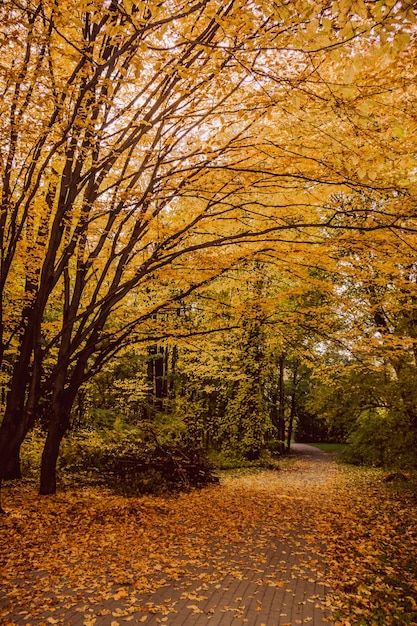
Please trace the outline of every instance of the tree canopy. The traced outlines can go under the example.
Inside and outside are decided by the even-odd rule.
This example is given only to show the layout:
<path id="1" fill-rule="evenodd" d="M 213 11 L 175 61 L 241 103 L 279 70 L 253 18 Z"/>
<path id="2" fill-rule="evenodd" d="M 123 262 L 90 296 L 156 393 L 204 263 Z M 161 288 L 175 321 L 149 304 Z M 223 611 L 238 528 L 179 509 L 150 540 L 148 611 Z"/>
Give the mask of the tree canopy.
<path id="1" fill-rule="evenodd" d="M 41 492 L 55 491 L 55 467 L 61 439 L 69 427 L 71 411 L 80 389 L 118 354 L 133 345 L 151 346 L 168 337 L 182 337 L 191 331 L 178 312 L 209 289 L 228 291 L 230 303 L 240 295 L 229 281 L 244 280 L 245 268 L 267 263 L 276 285 L 259 294 L 238 320 L 206 318 L 201 336 L 230 324 L 240 328 L 249 346 L 258 348 L 265 324 L 284 339 L 274 343 L 281 356 L 291 347 L 303 358 L 322 362 L 326 342 L 338 344 L 337 361 L 347 358 L 350 366 L 382 370 L 396 388 L 410 426 L 417 430 L 414 395 L 408 392 L 415 369 L 415 198 L 416 190 L 415 143 L 416 17 L 413 3 L 352 1 L 286 3 L 242 0 L 181 2 L 72 0 L 4 1 L 0 9 L 3 54 L 0 72 L 1 217 L 0 224 L 1 354 L 3 416 L 0 432 L 0 478 L 13 473 L 20 446 L 33 424 L 40 419 L 48 431 L 42 464 Z M 229 411 L 238 413 L 255 387 L 240 385 Z M 254 412 L 266 410 L 262 389 Z M 262 361 L 251 361 L 253 380 Z"/>

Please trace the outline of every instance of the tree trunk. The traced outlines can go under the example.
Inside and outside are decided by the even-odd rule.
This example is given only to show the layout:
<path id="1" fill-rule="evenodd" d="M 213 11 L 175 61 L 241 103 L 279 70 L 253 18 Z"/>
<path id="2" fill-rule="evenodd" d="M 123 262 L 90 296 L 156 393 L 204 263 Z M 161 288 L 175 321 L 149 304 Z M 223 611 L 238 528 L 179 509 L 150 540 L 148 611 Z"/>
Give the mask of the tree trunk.
<path id="1" fill-rule="evenodd" d="M 297 383 L 298 361 L 294 365 L 293 374 L 292 387 L 291 398 L 290 413 L 288 426 L 287 439 L 287 451 L 290 450 L 292 434 L 297 405 Z"/>
<path id="2" fill-rule="evenodd" d="M 40 484 L 39 491 L 40 495 L 52 495 L 56 493 L 56 468 L 61 442 L 70 425 L 70 415 L 78 391 L 81 385 L 81 378 L 76 379 L 76 375 L 73 374 L 71 384 L 65 389 L 66 375 L 66 371 L 63 369 L 57 373 L 53 380 L 54 392 L 51 400 L 48 432 L 42 455 L 41 464 Z"/>
<path id="3" fill-rule="evenodd" d="M 291 442 L 293 431 L 293 427 L 295 415 L 296 407 L 296 394 L 294 390 L 291 396 L 291 406 L 288 427 L 286 448 L 288 452 L 290 450 Z"/>
<path id="4" fill-rule="evenodd" d="M 8 413 L 3 419 L 0 429 L 0 479 L 16 478 L 20 478 L 20 448 L 30 426 L 23 418 L 20 413 L 16 414 L 16 420 L 11 420 L 12 414 Z"/>
<path id="5" fill-rule="evenodd" d="M 285 452 L 285 398 L 284 377 L 286 354 L 282 353 L 279 358 L 279 399 L 278 422 L 278 434 L 280 442 L 280 452 L 283 453 Z"/>
<path id="6" fill-rule="evenodd" d="M 0 428 L 0 478 L 10 479 L 21 478 L 20 457 L 20 448 L 29 429 L 33 426 L 35 413 L 40 394 L 40 389 L 42 354 L 40 343 L 37 339 L 38 335 L 37 316 L 32 312 L 33 316 L 26 328 L 20 344 L 18 357 L 14 365 L 13 374 L 6 400 L 6 408 Z M 25 317 L 30 312 L 29 308 L 25 311 Z"/>
<path id="7" fill-rule="evenodd" d="M 18 462 L 19 460 L 20 447 L 27 433 L 27 429 L 24 424 L 20 423 L 7 421 L 3 420 L 0 430 L 0 512 L 4 512 L 1 506 L 1 487 L 3 479 L 12 478 L 10 477 L 17 478 L 17 476 L 11 476 L 10 471 L 13 467 L 16 471 L 16 458 Z M 18 463 L 18 468 L 20 473 L 20 463 Z"/>
<path id="8" fill-rule="evenodd" d="M 61 442 L 64 435 L 68 429 L 70 422 L 70 414 L 73 403 L 75 399 L 76 392 L 70 397 L 68 391 L 64 389 L 65 379 L 65 371 L 61 370 L 55 378 L 53 382 L 54 392 L 51 399 L 50 410 L 50 415 L 48 427 L 48 433 L 46 438 L 42 455 L 39 493 L 42 495 L 56 494 L 56 468 Z"/>
<path id="9" fill-rule="evenodd" d="M 21 443 L 11 449 L 5 466 L 3 478 L 8 480 L 13 479 L 18 479 L 22 478 L 21 468 L 20 463 L 20 451 Z"/>
<path id="10" fill-rule="evenodd" d="M 154 361 L 154 374 L 155 378 L 154 382 L 155 396 L 155 400 L 158 410 L 161 410 L 163 405 L 164 391 L 164 353 L 163 348 L 157 347 L 156 352 L 157 355 Z"/>
<path id="11" fill-rule="evenodd" d="M 56 493 L 56 469 L 60 446 L 63 437 L 68 427 L 69 419 L 67 425 L 61 420 L 57 423 L 50 424 L 42 455 L 39 494 L 44 495 L 51 495 Z"/>
<path id="12" fill-rule="evenodd" d="M 169 381 L 169 396 L 174 398 L 175 394 L 175 385 L 176 369 L 178 358 L 178 348 L 175 344 L 172 349 L 171 362 L 171 370 L 168 377 Z"/>

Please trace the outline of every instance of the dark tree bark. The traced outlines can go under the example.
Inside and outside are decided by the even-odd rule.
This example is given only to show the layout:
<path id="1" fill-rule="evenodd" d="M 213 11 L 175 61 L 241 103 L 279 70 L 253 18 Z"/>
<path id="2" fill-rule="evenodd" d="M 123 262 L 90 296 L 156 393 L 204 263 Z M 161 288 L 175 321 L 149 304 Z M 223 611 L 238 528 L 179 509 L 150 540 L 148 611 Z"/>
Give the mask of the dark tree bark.
<path id="1" fill-rule="evenodd" d="M 23 406 L 17 406 L 14 412 L 9 411 L 4 415 L 0 430 L 0 484 L 2 479 L 21 478 L 20 461 L 20 449 L 26 435 L 32 423 L 25 414 Z"/>
<path id="2" fill-rule="evenodd" d="M 1 494 L 1 486 L 4 479 L 9 478 L 8 471 L 13 465 L 13 461 L 16 462 L 16 459 L 19 459 L 20 449 L 22 443 L 27 433 L 28 429 L 24 423 L 17 424 L 9 420 L 6 422 L 3 420 L 1 427 L 2 436 L 0 440 L 0 496 Z M 0 501 L 0 512 L 3 512 Z M 19 464 L 19 472 L 20 470 L 20 462 Z"/>
<path id="3" fill-rule="evenodd" d="M 8 395 L 6 408 L 0 428 L 0 479 L 9 477 L 11 471 L 12 474 L 20 473 L 16 466 L 19 462 L 19 457 L 20 447 L 30 427 L 30 420 L 25 408 L 25 403 L 27 392 L 31 377 L 30 363 L 33 347 L 33 342 L 30 336 L 30 330 L 28 327 L 22 339 L 17 365 L 16 364 Z"/>
<path id="4" fill-rule="evenodd" d="M 42 495 L 50 495 L 56 493 L 57 474 L 57 462 L 59 454 L 61 442 L 70 425 L 70 417 L 71 411 L 76 395 L 76 389 L 64 389 L 65 379 L 62 371 L 54 382 L 55 388 L 50 407 L 50 417 L 48 427 L 48 433 L 46 438 L 42 455 L 39 492 Z"/>
<path id="5" fill-rule="evenodd" d="M 284 454 L 286 445 L 285 442 L 285 393 L 284 378 L 285 368 L 286 354 L 282 353 L 279 358 L 279 395 L 278 418 L 278 434 L 280 442 L 280 452 Z"/>
<path id="6" fill-rule="evenodd" d="M 297 382 L 298 362 L 295 362 L 293 370 L 293 375 L 291 396 L 290 407 L 290 412 L 288 424 L 287 439 L 287 443 L 286 448 L 288 452 L 290 449 L 293 429 L 297 406 Z"/>
<path id="7" fill-rule="evenodd" d="M 20 445 L 13 448 L 10 453 L 4 472 L 4 479 L 10 480 L 13 479 L 18 479 L 22 478 L 22 475 L 20 461 Z"/>
<path id="8" fill-rule="evenodd" d="M 51 495 L 56 493 L 56 469 L 59 452 L 62 439 L 66 432 L 69 424 L 67 426 L 62 420 L 58 423 L 55 423 L 49 428 L 42 455 L 39 494 L 44 495 Z"/>
<path id="9" fill-rule="evenodd" d="M 176 371 L 177 362 L 178 358 L 178 348 L 175 344 L 172 349 L 171 362 L 171 367 L 168 378 L 168 383 L 169 381 L 168 388 L 169 396 L 174 398 L 175 393 Z"/>

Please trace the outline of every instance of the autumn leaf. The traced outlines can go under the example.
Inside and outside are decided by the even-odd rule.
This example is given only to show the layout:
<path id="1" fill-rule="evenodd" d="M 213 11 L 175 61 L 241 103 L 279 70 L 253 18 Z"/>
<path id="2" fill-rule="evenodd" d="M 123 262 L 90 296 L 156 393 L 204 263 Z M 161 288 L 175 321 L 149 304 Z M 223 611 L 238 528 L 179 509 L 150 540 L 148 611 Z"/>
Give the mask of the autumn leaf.
<path id="1" fill-rule="evenodd" d="M 234 571 L 233 558 L 237 545 L 245 586 L 253 584 L 253 590 L 272 585 L 280 594 L 285 588 L 285 573 L 280 581 L 258 572 L 267 565 L 256 560 L 274 541 L 287 548 L 274 567 L 283 567 L 311 587 L 311 595 L 304 598 L 314 611 L 322 611 L 325 605 L 353 623 L 352 615 L 360 615 L 364 623 L 375 625 L 388 610 L 392 614 L 415 616 L 415 580 L 412 565 L 417 549 L 415 533 L 416 509 L 406 492 L 397 494 L 379 471 L 342 467 L 330 461 L 319 462 L 305 458 L 294 462 L 289 471 L 264 471 L 228 478 L 221 485 L 167 499 L 153 497 L 123 498 L 89 487 L 76 491 L 68 490 L 46 507 L 27 485 L 10 485 L 6 487 L 10 513 L 3 519 L 2 538 L 9 546 L 9 561 L 3 563 L 4 592 L 11 603 L 18 599 L 18 610 L 46 611 L 45 619 L 60 620 L 59 609 L 51 613 L 47 591 L 59 554 L 60 562 L 60 579 L 54 582 L 55 597 L 70 610 L 91 608 L 95 613 L 84 617 L 85 623 L 93 623 L 95 616 L 112 614 L 112 621 L 120 623 L 131 618 L 145 622 L 150 614 L 166 619 L 181 606 L 197 616 L 202 610 L 198 603 L 204 601 L 209 614 L 224 607 L 245 612 L 250 604 L 262 616 L 266 604 L 249 592 L 245 597 L 244 607 L 239 604 L 243 596 L 234 594 L 218 608 L 209 606 L 212 593 L 227 593 L 226 578 Z M 125 588 L 106 580 L 105 573 L 122 566 L 134 581 L 137 574 L 146 578 L 154 593 L 136 591 L 133 598 Z M 170 573 L 180 560 L 184 565 L 184 575 L 175 600 L 170 589 Z M 245 543 L 230 544 L 224 540 L 240 520 Z M 2 604 L 1 619 L 13 621 L 13 604 Z M 326 597 L 317 594 L 317 579 L 327 584 Z M 22 597 L 23 581 L 29 576 L 33 582 Z M 284 563 L 297 554 L 297 569 Z M 45 573 L 45 578 L 33 576 L 34 567 Z M 207 554 L 211 554 L 211 568 L 205 569 Z M 141 527 L 141 542 L 137 541 L 138 519 Z M 30 522 L 35 514 L 41 523 L 35 526 Z M 127 514 L 133 504 L 137 513 L 134 517 Z M 293 584 L 287 595 L 292 598 L 296 588 Z M 401 585 L 392 586 L 395 579 L 401 581 Z M 226 567 L 230 558 L 233 567 Z"/>

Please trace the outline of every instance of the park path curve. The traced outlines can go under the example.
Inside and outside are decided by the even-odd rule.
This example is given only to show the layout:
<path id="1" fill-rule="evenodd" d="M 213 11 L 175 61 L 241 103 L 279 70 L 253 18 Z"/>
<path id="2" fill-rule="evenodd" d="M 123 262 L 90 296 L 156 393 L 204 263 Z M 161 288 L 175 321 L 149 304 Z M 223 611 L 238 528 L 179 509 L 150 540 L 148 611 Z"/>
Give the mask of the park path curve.
<path id="1" fill-rule="evenodd" d="M 327 484 L 335 479 L 337 468 L 331 455 L 305 444 L 293 444 L 293 458 L 282 470 L 243 474 L 226 478 L 218 489 L 222 490 L 221 506 L 232 511 L 234 494 L 238 491 L 248 502 L 248 517 L 251 511 L 255 521 L 250 523 L 243 519 L 236 541 L 225 542 L 221 530 L 208 538 L 200 557 L 196 558 L 201 537 L 198 528 L 181 539 L 182 554 L 176 554 L 182 566 L 181 572 L 172 576 L 155 577 L 155 585 L 149 593 L 139 593 L 124 585 L 115 585 L 110 593 L 100 595 L 79 585 L 60 583 L 59 598 L 66 597 L 66 603 L 54 601 L 54 589 L 47 586 L 48 572 L 27 571 L 20 583 L 21 596 L 14 594 L 12 599 L 0 594 L 0 624 L 7 626 L 34 626 L 54 624 L 65 626 L 121 626 L 125 624 L 136 624 L 180 626 L 295 626 L 302 624 L 317 626 L 333 624 L 327 601 L 329 589 L 326 577 L 325 540 L 320 532 L 320 518 L 325 515 Z M 46 579 L 43 588 L 43 610 L 36 610 L 36 597 L 29 606 L 24 594 L 43 575 Z M 276 510 L 282 511 L 274 525 L 271 515 L 276 515 Z M 86 567 L 94 555 L 86 555 Z M 45 610 L 45 597 L 49 597 L 49 606 Z M 260 505 L 264 510 L 255 510 Z"/>

